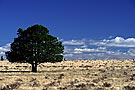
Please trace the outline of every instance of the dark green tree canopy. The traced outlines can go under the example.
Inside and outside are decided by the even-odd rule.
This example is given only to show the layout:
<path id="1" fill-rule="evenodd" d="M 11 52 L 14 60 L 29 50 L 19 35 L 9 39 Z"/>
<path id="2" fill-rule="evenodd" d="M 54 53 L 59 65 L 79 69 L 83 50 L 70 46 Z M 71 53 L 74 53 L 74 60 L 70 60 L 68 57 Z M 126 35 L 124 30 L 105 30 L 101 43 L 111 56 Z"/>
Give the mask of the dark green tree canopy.
<path id="1" fill-rule="evenodd" d="M 41 25 L 36 25 L 29 27 L 25 30 L 19 28 L 17 33 L 18 37 L 14 39 L 14 41 L 11 45 L 11 50 L 7 52 L 6 53 L 7 59 L 11 62 L 24 62 L 29 63 L 31 64 L 36 63 L 37 65 L 44 62 L 57 62 L 62 61 L 63 57 L 63 53 L 64 47 L 62 44 L 62 42 L 58 41 L 58 39 L 57 38 L 50 35 L 49 34 L 49 30 Z"/>

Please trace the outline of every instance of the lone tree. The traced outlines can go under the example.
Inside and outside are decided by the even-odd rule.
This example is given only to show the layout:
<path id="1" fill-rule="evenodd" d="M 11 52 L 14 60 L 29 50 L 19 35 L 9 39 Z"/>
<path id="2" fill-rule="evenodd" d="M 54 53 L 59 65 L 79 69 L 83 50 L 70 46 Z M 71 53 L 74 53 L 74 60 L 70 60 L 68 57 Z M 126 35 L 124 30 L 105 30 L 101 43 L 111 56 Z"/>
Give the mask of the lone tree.
<path id="1" fill-rule="evenodd" d="M 63 57 L 64 45 L 63 47 L 62 42 L 58 41 L 58 39 L 57 38 L 50 35 L 49 34 L 49 30 L 45 27 L 41 25 L 35 25 L 30 27 L 29 27 L 25 30 L 19 28 L 17 32 L 18 37 L 14 39 L 14 41 L 11 45 L 11 50 L 5 53 L 7 58 L 10 62 L 29 63 L 32 65 L 32 72 L 37 72 L 37 65 L 39 65 L 41 63 L 47 62 L 51 62 L 53 63 L 62 61 Z"/>
<path id="2" fill-rule="evenodd" d="M 1 61 L 5 60 L 4 59 L 2 55 L 1 57 Z"/>

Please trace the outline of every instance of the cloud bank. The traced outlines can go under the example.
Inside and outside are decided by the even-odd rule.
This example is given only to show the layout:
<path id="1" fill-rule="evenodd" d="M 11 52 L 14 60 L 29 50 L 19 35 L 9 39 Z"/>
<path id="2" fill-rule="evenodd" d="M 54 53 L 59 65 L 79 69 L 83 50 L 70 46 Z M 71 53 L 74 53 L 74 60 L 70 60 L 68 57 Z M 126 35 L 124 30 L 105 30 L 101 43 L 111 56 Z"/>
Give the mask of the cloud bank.
<path id="1" fill-rule="evenodd" d="M 125 39 L 122 37 L 116 37 L 112 39 L 95 40 L 91 40 L 93 39 L 89 40 L 85 39 L 79 40 L 74 40 L 64 41 L 64 43 L 66 42 L 66 44 L 64 44 L 64 45 L 66 49 L 65 50 L 64 55 L 66 59 L 134 59 L 135 57 L 135 48 L 134 50 L 135 44 L 135 38 L 129 38 Z"/>
<path id="2" fill-rule="evenodd" d="M 95 42 L 97 41 L 91 43 L 90 41 L 90 45 L 102 46 L 115 47 L 135 47 L 135 38 L 129 38 L 125 39 L 121 37 L 116 37 L 115 39 L 107 40 L 106 39 L 99 41 Z"/>

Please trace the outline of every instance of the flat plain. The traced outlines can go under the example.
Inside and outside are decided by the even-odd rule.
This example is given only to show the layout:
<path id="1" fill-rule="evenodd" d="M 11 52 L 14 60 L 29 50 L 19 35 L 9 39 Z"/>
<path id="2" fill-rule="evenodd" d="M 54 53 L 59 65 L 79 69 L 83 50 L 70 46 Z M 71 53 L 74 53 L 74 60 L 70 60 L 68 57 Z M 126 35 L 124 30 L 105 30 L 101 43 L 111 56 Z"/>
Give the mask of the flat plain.
<path id="1" fill-rule="evenodd" d="M 32 73 L 31 70 L 31 65 L 26 63 L 11 63 L 7 61 L 0 61 L 0 90 L 135 90 L 135 61 L 133 60 L 76 60 L 72 61 L 65 61 L 54 63 L 41 63 L 38 67 L 38 72 L 36 73 Z"/>

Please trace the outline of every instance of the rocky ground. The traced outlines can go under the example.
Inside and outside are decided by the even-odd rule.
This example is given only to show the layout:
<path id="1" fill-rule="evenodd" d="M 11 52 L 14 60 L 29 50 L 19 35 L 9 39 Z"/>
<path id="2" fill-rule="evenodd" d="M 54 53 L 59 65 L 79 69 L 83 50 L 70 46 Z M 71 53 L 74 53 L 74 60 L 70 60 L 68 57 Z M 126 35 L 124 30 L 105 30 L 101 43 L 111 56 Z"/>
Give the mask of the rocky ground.
<path id="1" fill-rule="evenodd" d="M 0 61 L 0 90 L 135 90 L 135 61 L 133 60 L 76 60 L 74 61 L 64 61 L 57 63 L 43 63 L 38 66 L 38 72 L 36 73 L 29 72 L 31 71 L 31 65 L 29 64 L 25 64 L 11 63 L 7 61 Z"/>

